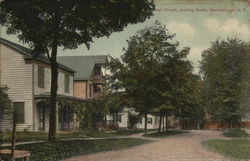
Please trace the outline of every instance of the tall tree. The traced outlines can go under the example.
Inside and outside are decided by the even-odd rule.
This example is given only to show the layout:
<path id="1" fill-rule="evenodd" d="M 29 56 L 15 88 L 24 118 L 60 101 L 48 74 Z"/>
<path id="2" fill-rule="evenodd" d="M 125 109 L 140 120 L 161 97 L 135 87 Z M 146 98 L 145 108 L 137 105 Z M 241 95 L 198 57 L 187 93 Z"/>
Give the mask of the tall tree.
<path id="1" fill-rule="evenodd" d="M 89 48 L 93 38 L 98 38 L 104 36 L 109 36 L 111 33 L 121 31 L 129 24 L 133 24 L 144 21 L 151 16 L 154 9 L 153 1 L 145 0 L 136 1 L 132 0 L 104 0 L 100 1 L 94 0 L 92 1 L 82 0 L 23 0 L 5 0 L 0 3 L 0 24 L 7 27 L 7 34 L 18 34 L 18 38 L 24 42 L 29 44 L 31 48 L 35 50 L 37 54 L 46 54 L 50 61 L 51 65 L 51 93 L 50 104 L 51 108 L 50 113 L 50 120 L 48 140 L 51 141 L 55 140 L 56 135 L 56 100 L 58 84 L 57 82 L 58 78 L 57 52 L 59 47 L 64 47 L 64 49 L 75 49 L 81 44 L 85 44 Z"/>
<path id="2" fill-rule="evenodd" d="M 249 77 L 244 74 L 250 73 L 244 70 L 250 70 L 246 67 L 249 62 L 250 56 L 248 49 L 250 45 L 237 38 L 229 38 L 226 40 L 221 40 L 217 39 L 216 41 L 212 43 L 210 47 L 202 53 L 201 72 L 203 74 L 205 86 L 205 95 L 207 110 L 211 115 L 213 120 L 219 121 L 223 123 L 228 123 L 229 127 L 237 124 L 243 115 L 244 112 L 242 108 L 241 98 L 242 91 L 244 88 L 244 78 Z"/>
<path id="3" fill-rule="evenodd" d="M 154 25 L 141 30 L 140 30 L 128 40 L 128 48 L 124 50 L 125 52 L 122 58 L 122 62 L 118 59 L 111 61 L 110 65 L 111 71 L 113 74 L 112 78 L 113 83 L 113 87 L 125 91 L 126 95 L 129 99 L 133 107 L 135 107 L 136 111 L 144 115 L 145 119 L 145 133 L 147 129 L 147 114 L 152 113 L 160 113 L 159 115 L 167 116 L 171 110 L 173 111 L 176 106 L 175 102 L 178 97 L 177 91 L 183 91 L 179 88 L 183 87 L 181 80 L 184 76 L 180 77 L 182 73 L 192 73 L 192 67 L 190 62 L 185 59 L 187 54 L 188 54 L 189 48 L 184 48 L 180 53 L 177 49 L 179 43 L 172 40 L 175 35 L 169 33 L 166 27 L 159 22 L 157 20 Z"/>

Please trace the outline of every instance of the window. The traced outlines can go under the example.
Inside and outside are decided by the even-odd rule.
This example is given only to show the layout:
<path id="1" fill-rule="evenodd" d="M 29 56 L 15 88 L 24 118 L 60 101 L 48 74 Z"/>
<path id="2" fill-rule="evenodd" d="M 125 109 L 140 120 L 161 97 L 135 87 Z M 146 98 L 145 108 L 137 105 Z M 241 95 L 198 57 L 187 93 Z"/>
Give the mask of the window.
<path id="1" fill-rule="evenodd" d="M 44 67 L 40 66 L 38 66 L 38 87 L 43 88 L 45 87 L 45 83 L 44 72 L 44 70 L 45 72 Z"/>
<path id="2" fill-rule="evenodd" d="M 65 74 L 65 87 L 64 85 L 65 89 L 65 93 L 69 93 L 69 86 L 70 82 L 69 75 Z"/>
<path id="3" fill-rule="evenodd" d="M 94 93 L 100 93 L 101 91 L 101 84 L 93 84 L 93 87 Z"/>
<path id="4" fill-rule="evenodd" d="M 121 123 L 121 117 L 123 116 L 119 115 L 118 116 L 117 121 Z"/>
<path id="5" fill-rule="evenodd" d="M 89 84 L 89 97 L 92 97 L 92 84 Z"/>
<path id="6" fill-rule="evenodd" d="M 24 102 L 14 102 L 14 105 L 16 117 L 16 123 L 25 123 L 25 119 L 24 108 Z"/>
<path id="7" fill-rule="evenodd" d="M 148 124 L 152 124 L 152 118 L 148 118 L 147 122 Z"/>
<path id="8" fill-rule="evenodd" d="M 101 75 L 101 66 L 95 66 L 94 71 L 94 75 Z"/>
<path id="9" fill-rule="evenodd" d="M 140 124 L 142 124 L 142 118 L 140 118 L 139 121 Z"/>

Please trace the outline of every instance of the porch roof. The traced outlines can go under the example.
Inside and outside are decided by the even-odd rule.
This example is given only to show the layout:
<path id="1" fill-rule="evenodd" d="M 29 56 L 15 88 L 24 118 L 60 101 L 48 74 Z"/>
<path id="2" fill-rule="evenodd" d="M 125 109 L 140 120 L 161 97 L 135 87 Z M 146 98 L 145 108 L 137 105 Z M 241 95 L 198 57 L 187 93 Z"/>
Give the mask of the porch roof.
<path id="1" fill-rule="evenodd" d="M 57 98 L 60 98 L 70 100 L 85 102 L 87 102 L 91 101 L 91 99 L 87 99 L 79 98 L 71 96 L 61 94 L 57 94 Z M 41 93 L 37 95 L 34 95 L 34 98 L 37 99 L 49 99 L 50 97 L 50 92 L 43 92 L 45 93 Z"/>

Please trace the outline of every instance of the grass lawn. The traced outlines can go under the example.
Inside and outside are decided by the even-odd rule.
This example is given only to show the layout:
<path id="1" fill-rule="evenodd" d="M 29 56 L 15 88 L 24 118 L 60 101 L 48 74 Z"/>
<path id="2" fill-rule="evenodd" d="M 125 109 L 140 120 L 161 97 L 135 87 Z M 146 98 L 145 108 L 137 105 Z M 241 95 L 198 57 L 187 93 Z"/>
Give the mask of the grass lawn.
<path id="1" fill-rule="evenodd" d="M 112 139 L 90 140 L 81 140 L 63 141 L 59 141 L 51 143 L 45 142 L 47 143 L 40 143 L 32 144 L 20 145 L 16 146 L 16 149 L 23 150 L 27 150 L 31 152 L 31 156 L 30 160 L 33 161 L 54 161 L 62 159 L 70 158 L 70 157 L 82 155 L 99 152 L 104 151 L 116 150 L 120 149 L 127 148 L 152 142 L 152 141 L 140 139 L 135 139 L 129 138 L 131 139 Z"/>
<path id="2" fill-rule="evenodd" d="M 139 129 L 135 130 L 118 130 L 113 132 L 107 133 L 103 131 L 91 130 L 82 130 L 84 131 L 75 132 L 67 134 L 57 134 L 57 138 L 60 139 L 82 138 L 92 137 L 95 138 L 109 137 L 116 136 L 126 136 L 134 134 L 143 132 L 143 130 Z M 17 132 L 16 135 L 16 142 L 34 141 L 41 140 L 47 140 L 47 133 L 41 132 L 32 132 L 25 131 L 21 132 Z M 4 132 L 3 134 L 3 138 L 2 138 L 4 143 L 10 143 L 11 141 L 11 132 Z M 151 130 L 150 130 L 148 131 L 153 131 Z"/>
<path id="3" fill-rule="evenodd" d="M 224 136 L 229 137 L 249 137 L 250 136 L 245 130 L 238 128 L 233 128 L 235 129 L 230 129 L 224 132 L 223 133 Z"/>
<path id="4" fill-rule="evenodd" d="M 180 134 L 187 133 L 187 131 L 177 130 L 167 130 L 169 131 L 159 132 L 158 132 L 146 134 L 142 135 L 145 137 L 151 137 L 158 138 L 162 138 L 174 135 L 179 135 Z"/>
<path id="5" fill-rule="evenodd" d="M 207 148 L 213 151 L 220 153 L 229 158 L 238 159 L 250 159 L 250 140 L 246 139 L 215 139 L 213 140 L 203 141 L 202 144 Z"/>
<path id="6" fill-rule="evenodd" d="M 60 139 L 81 138 L 92 137 L 96 138 L 112 136 L 113 135 L 104 132 L 91 130 L 85 130 L 83 131 L 66 134 L 57 134 L 57 138 Z M 16 142 L 32 141 L 43 140 L 47 140 L 47 135 L 49 134 L 42 132 L 27 132 L 22 131 L 24 132 L 16 132 Z M 10 143 L 11 141 L 11 132 L 4 132 L 3 135 L 3 142 L 6 143 Z"/>
<path id="7" fill-rule="evenodd" d="M 133 129 L 129 130 L 118 130 L 114 132 L 111 132 L 112 135 L 116 136 L 117 135 L 126 136 L 139 133 L 143 133 L 144 131 L 144 129 Z M 156 129 L 151 129 L 147 130 L 148 132 L 152 131 L 156 131 Z"/>

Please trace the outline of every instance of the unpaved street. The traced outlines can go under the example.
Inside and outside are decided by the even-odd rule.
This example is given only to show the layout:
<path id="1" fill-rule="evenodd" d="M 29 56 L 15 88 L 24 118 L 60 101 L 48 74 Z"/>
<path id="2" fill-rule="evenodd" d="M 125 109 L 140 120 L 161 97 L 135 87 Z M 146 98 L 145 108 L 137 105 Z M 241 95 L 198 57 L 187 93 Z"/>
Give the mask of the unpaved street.
<path id="1" fill-rule="evenodd" d="M 213 161 L 218 160 L 222 160 L 225 158 L 220 155 L 210 151 L 204 149 L 200 143 L 201 141 L 210 139 L 219 138 L 223 138 L 223 137 L 220 131 L 195 130 L 193 130 L 189 133 L 163 138 L 155 142 L 127 149 L 116 151 L 104 152 L 72 158 L 66 161 L 154 161 L 177 160 L 203 160 L 201 161 L 209 160 Z M 140 137 L 138 134 L 130 137 Z"/>

